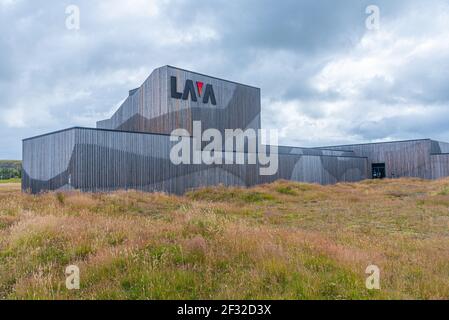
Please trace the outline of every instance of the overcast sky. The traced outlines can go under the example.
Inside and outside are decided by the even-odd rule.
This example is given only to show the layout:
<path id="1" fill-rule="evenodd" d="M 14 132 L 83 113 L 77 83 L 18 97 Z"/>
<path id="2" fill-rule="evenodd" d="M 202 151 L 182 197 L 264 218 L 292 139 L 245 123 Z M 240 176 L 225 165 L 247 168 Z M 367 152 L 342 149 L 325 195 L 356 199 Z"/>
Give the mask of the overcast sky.
<path id="1" fill-rule="evenodd" d="M 195 0 L 130 0 L 78 1 L 0 0 L 0 159 L 21 159 L 21 138 L 74 126 L 94 127 L 96 121 L 110 116 L 127 95 L 128 90 L 140 86 L 154 68 L 168 64 L 260 87 L 262 91 L 262 127 L 280 129 L 280 144 L 314 146 L 403 139 L 430 138 L 449 141 L 449 2 L 445 0 L 328 1 L 270 0 Z M 66 27 L 66 7 L 73 4 L 80 8 L 80 30 L 71 30 Z M 376 4 L 380 10 L 379 30 L 366 27 L 366 8 Z"/>

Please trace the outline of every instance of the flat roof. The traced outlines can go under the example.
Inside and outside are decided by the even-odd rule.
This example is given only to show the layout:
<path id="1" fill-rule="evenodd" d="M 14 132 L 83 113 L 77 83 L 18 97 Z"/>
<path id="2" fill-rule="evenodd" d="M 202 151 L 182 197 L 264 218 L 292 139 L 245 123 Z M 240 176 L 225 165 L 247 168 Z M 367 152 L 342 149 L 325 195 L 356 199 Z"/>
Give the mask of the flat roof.
<path id="1" fill-rule="evenodd" d="M 59 130 L 54 131 L 39 135 L 23 139 L 21 140 L 24 141 L 30 140 L 46 136 L 63 132 L 76 129 L 92 130 L 101 131 L 117 132 L 139 134 L 157 135 L 166 136 L 170 136 L 169 134 L 159 133 L 154 133 L 144 132 L 134 131 L 116 130 L 112 129 L 96 128 L 83 127 L 79 126 L 73 126 L 75 127 L 71 127 Z"/>
<path id="2" fill-rule="evenodd" d="M 417 141 L 431 141 L 433 140 L 429 138 L 426 138 L 422 139 L 412 139 L 408 140 L 388 141 L 382 142 L 362 143 L 353 144 L 339 145 L 329 146 L 319 147 L 314 148 L 316 149 L 323 149 L 327 148 L 344 147 L 357 146 L 366 145 L 382 144 L 395 143 L 401 143 Z"/>

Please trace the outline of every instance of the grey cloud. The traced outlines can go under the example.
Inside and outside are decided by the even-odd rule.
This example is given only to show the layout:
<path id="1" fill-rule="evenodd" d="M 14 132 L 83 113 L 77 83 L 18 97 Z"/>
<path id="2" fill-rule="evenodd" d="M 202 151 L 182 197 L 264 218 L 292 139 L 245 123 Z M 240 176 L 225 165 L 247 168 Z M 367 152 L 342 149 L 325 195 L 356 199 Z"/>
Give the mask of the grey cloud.
<path id="1" fill-rule="evenodd" d="M 20 138 L 79 124 L 93 126 L 97 117 L 106 113 L 126 96 L 128 89 L 138 86 L 155 67 L 170 64 L 262 87 L 263 101 L 283 103 L 298 102 L 298 112 L 312 121 L 324 120 L 327 114 L 323 103 L 341 102 L 345 98 L 332 88 L 323 92 L 316 89 L 313 80 L 326 64 L 352 51 L 359 43 L 365 33 L 365 7 L 371 3 L 381 6 L 381 21 L 395 21 L 404 17 L 410 8 L 417 5 L 420 1 L 355 0 L 333 1 L 262 0 L 232 1 L 227 0 L 207 1 L 172 0 L 161 5 L 159 16 L 147 17 L 122 16 L 106 19 L 107 12 L 100 11 L 100 3 L 86 0 L 53 2 L 39 0 L 35 1 L 18 1 L 16 5 L 0 10 L 0 92 L 2 94 L 0 128 L 0 158 L 21 158 Z M 411 104 L 440 104 L 447 109 L 449 76 L 447 55 L 442 54 L 437 62 L 426 56 L 406 69 L 396 70 L 393 84 L 379 77 L 365 84 L 359 101 L 348 101 L 344 114 L 361 114 L 360 108 L 368 101 L 399 108 Z M 411 117 L 387 118 L 379 123 L 372 123 L 367 119 L 339 118 L 341 135 L 357 135 L 361 140 L 382 139 L 394 135 L 401 138 L 417 135 L 440 135 L 448 131 L 440 118 L 448 115 L 443 111 L 431 111 L 428 121 L 420 122 Z M 65 7 L 73 3 L 79 5 L 81 10 L 81 31 L 71 32 L 65 28 Z M 8 127 L 4 114 L 20 107 L 37 120 L 27 122 L 25 127 Z M 281 128 L 285 125 L 270 105 L 263 105 L 264 123 Z M 193 41 L 158 41 L 158 34 L 173 38 L 183 34 L 190 37 Z M 198 38 L 198 31 L 212 29 L 217 35 L 208 39 Z M 438 15 L 440 0 L 426 2 Z M 411 20 L 410 28 L 402 28 L 412 34 L 419 29 Z M 316 143 L 328 144 L 336 142 L 323 140 Z M 292 135 L 291 142 L 301 141 Z M 433 17 L 423 16 L 424 22 Z M 407 121 L 399 126 L 396 121 Z"/>
<path id="2" fill-rule="evenodd" d="M 427 113 L 419 114 L 402 115 L 398 116 L 386 117 L 379 121 L 365 121 L 355 125 L 353 129 L 350 132 L 359 136 L 361 139 L 369 141 L 390 138 L 399 139 L 412 138 L 433 138 L 449 131 L 447 119 L 449 119 L 449 108 L 445 108 L 443 109 L 431 110 Z"/>

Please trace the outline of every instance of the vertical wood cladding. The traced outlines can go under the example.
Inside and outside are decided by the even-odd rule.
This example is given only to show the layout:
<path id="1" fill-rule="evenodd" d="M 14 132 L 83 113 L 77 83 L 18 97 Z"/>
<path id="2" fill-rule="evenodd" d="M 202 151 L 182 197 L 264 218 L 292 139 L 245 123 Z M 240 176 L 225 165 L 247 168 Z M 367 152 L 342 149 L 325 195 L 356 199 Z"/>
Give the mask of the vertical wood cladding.
<path id="1" fill-rule="evenodd" d="M 437 154 L 431 155 L 432 178 L 433 179 L 437 179 L 449 176 L 449 154 L 447 153 L 443 153 L 441 154 Z"/>
<path id="2" fill-rule="evenodd" d="M 78 128 L 73 128 L 62 132 L 24 140 L 24 170 L 23 189 L 35 193 L 48 190 L 65 190 L 78 189 L 84 191 L 111 191 L 121 189 L 135 189 L 147 191 L 163 191 L 180 194 L 191 188 L 221 184 L 227 185 L 250 186 L 282 179 L 327 184 L 342 181 L 357 181 L 366 178 L 366 158 L 325 155 L 279 154 L 279 170 L 274 176 L 261 176 L 259 172 L 260 164 L 236 164 L 224 165 L 189 164 L 173 165 L 169 158 L 171 148 L 173 144 L 167 135 L 147 134 L 118 131 Z M 247 163 L 248 153 L 245 157 Z"/>
<path id="3" fill-rule="evenodd" d="M 175 165 L 170 162 L 169 155 L 174 142 L 170 142 L 168 135 L 82 128 L 72 128 L 66 130 L 23 140 L 23 167 L 22 190 L 34 193 L 51 190 L 111 191 L 121 189 L 134 189 L 148 191 L 161 191 L 180 194 L 192 188 L 221 184 L 225 185 L 250 186 L 282 179 L 305 182 L 328 184 L 344 181 L 357 181 L 371 177 L 371 163 L 385 163 L 387 177 L 402 177 L 407 176 L 434 179 L 449 176 L 449 154 L 442 153 L 436 154 L 430 153 L 444 150 L 445 144 L 428 140 L 422 140 L 330 147 L 319 149 L 288 147 L 278 147 L 279 169 L 274 176 L 263 176 L 259 174 L 260 164 L 222 165 L 189 164 Z M 245 164 L 249 154 L 245 154 Z"/>
<path id="4" fill-rule="evenodd" d="M 224 132 L 224 129 L 246 128 L 260 129 L 260 113 L 261 106 L 260 99 L 260 89 L 253 87 L 204 75 L 170 66 L 155 69 L 145 82 L 137 89 L 132 91 L 125 101 L 111 118 L 97 123 L 98 128 L 141 132 L 170 134 L 174 129 L 187 129 L 191 134 L 193 121 L 201 121 L 204 129 L 214 128 Z M 173 76 L 176 80 L 176 92 L 183 92 L 185 83 L 192 85 L 199 82 L 204 84 L 204 90 L 201 95 L 198 91 L 196 101 L 181 98 L 183 94 L 177 99 L 172 97 L 171 80 Z M 215 101 L 207 99 L 208 103 L 204 103 L 203 98 L 213 87 Z M 197 90 L 194 86 L 191 90 Z"/>
<path id="5" fill-rule="evenodd" d="M 437 179 L 449 176 L 449 143 L 431 140 L 431 163 L 432 179 Z"/>
<path id="6" fill-rule="evenodd" d="M 75 130 L 67 130 L 55 133 L 38 137 L 28 140 L 23 141 L 22 185 L 22 191 L 47 190 L 55 190 L 64 186 L 69 179 L 69 168 L 75 145 Z"/>
<path id="7" fill-rule="evenodd" d="M 434 154 L 449 153 L 449 143 L 432 140 L 431 141 L 431 153 Z"/>
<path id="8" fill-rule="evenodd" d="M 430 156 L 431 152 L 431 140 L 426 139 L 424 140 L 417 140 L 393 142 L 352 145 L 336 146 L 327 148 L 337 150 L 352 150 L 356 156 L 368 157 L 368 169 L 371 170 L 372 163 L 385 163 L 387 178 L 400 177 L 418 177 L 428 179 L 432 178 L 432 172 Z M 367 175 L 370 176 L 370 172 L 368 171 Z"/>

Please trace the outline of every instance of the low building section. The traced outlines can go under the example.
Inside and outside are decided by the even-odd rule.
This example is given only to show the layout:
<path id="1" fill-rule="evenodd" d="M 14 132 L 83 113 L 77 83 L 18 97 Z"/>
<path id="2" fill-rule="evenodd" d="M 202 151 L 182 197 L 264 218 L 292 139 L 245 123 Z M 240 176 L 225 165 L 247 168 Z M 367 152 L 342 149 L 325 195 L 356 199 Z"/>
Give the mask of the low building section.
<path id="1" fill-rule="evenodd" d="M 274 175 L 261 175 L 260 170 L 263 166 L 258 162 L 254 164 L 248 164 L 248 153 L 244 153 L 245 164 L 201 164 L 173 164 L 170 158 L 170 152 L 175 142 L 171 142 L 169 135 L 136 133 L 120 131 L 83 128 L 72 128 L 58 132 L 24 140 L 23 190 L 35 193 L 51 190 L 111 191 L 121 189 L 132 189 L 148 191 L 161 191 L 180 194 L 192 188 L 222 184 L 228 186 L 250 186 L 262 183 L 268 183 L 280 179 L 326 184 L 342 181 L 358 181 L 366 178 L 367 166 L 366 158 L 353 156 L 319 155 L 321 151 L 317 150 L 309 154 L 298 154 L 278 153 L 279 167 Z"/>

